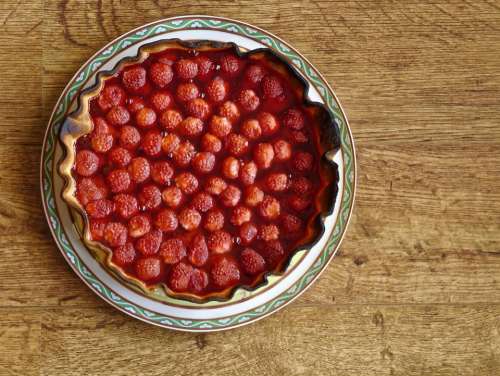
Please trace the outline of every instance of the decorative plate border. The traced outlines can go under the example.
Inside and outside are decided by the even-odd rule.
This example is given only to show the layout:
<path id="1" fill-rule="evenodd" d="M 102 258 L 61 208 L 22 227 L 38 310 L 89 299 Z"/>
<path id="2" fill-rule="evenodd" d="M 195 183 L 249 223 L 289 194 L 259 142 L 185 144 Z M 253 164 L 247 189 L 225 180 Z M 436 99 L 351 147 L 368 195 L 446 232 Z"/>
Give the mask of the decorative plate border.
<path id="1" fill-rule="evenodd" d="M 356 166 L 354 146 L 347 120 L 338 100 L 329 85 L 315 68 L 302 56 L 277 37 L 259 28 L 234 20 L 219 17 L 199 16 L 184 16 L 161 20 L 138 28 L 113 41 L 96 53 L 75 75 L 63 92 L 56 105 L 47 128 L 42 149 L 41 164 L 41 194 L 49 226 L 57 245 L 74 270 L 91 289 L 102 298 L 115 307 L 132 316 L 149 323 L 177 330 L 192 331 L 211 331 L 227 329 L 246 324 L 269 315 L 298 297 L 318 277 L 335 254 L 344 235 L 352 210 L 354 199 L 356 178 L 355 174 Z M 71 105 L 88 77 L 96 71 L 109 57 L 133 44 L 152 36 L 170 31 L 175 31 L 202 28 L 229 32 L 245 36 L 265 44 L 289 58 L 298 70 L 308 78 L 323 98 L 339 127 L 344 166 L 345 189 L 342 198 L 339 215 L 332 233 L 323 251 L 311 268 L 291 287 L 280 296 L 247 312 L 222 318 L 207 320 L 185 320 L 165 315 L 161 315 L 136 306 L 116 295 L 100 282 L 82 263 L 79 257 L 71 247 L 65 235 L 55 207 L 53 184 L 51 180 L 55 147 L 60 129 Z"/>

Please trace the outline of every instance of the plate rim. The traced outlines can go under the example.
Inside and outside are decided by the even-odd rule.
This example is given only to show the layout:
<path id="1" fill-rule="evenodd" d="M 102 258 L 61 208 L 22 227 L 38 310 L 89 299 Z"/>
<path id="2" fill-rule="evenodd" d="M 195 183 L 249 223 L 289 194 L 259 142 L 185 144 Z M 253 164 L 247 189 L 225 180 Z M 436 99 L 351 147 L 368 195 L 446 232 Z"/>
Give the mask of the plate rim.
<path id="1" fill-rule="evenodd" d="M 57 246 L 70 266 L 81 279 L 100 297 L 112 306 L 133 317 L 145 322 L 162 327 L 176 330 L 196 332 L 205 331 L 216 331 L 234 328 L 251 323 L 268 316 L 292 302 L 312 285 L 317 278 L 321 275 L 338 251 L 346 232 L 353 211 L 357 179 L 357 169 L 355 145 L 347 117 L 334 91 L 321 73 L 315 68 L 313 64 L 291 45 L 275 35 L 263 29 L 245 22 L 224 17 L 201 15 L 182 15 L 158 20 L 138 27 L 120 35 L 99 49 L 87 60 L 80 67 L 66 85 L 56 103 L 49 119 L 44 136 L 40 162 L 40 187 L 44 213 L 48 222 L 51 233 Z M 85 278 L 84 274 L 92 272 L 78 269 L 74 261 L 71 261 L 60 243 L 65 240 L 56 234 L 48 209 L 45 187 L 45 181 L 49 180 L 48 192 L 53 188 L 52 175 L 45 175 L 45 159 L 49 160 L 54 151 L 57 141 L 57 132 L 51 132 L 57 126 L 56 117 L 61 115 L 60 109 L 64 103 L 64 98 L 71 97 L 70 88 L 78 82 L 78 77 L 84 72 L 84 68 L 90 68 L 94 60 L 112 47 L 116 46 L 115 52 L 119 52 L 129 45 L 119 48 L 121 43 L 131 36 L 137 35 L 139 43 L 154 33 L 146 31 L 151 28 L 160 27 L 168 24 L 172 25 L 163 31 L 180 31 L 201 28 L 208 28 L 212 30 L 233 33 L 262 42 L 248 33 L 239 31 L 238 28 L 252 30 L 252 34 L 260 33 L 260 37 L 267 38 L 269 43 L 274 39 L 273 43 L 279 42 L 283 48 L 292 53 L 302 60 L 303 66 L 294 66 L 310 80 L 313 73 L 320 82 L 311 82 L 315 87 L 319 83 L 330 96 L 330 101 L 325 97 L 325 103 L 332 112 L 335 119 L 339 122 L 341 147 L 344 156 L 346 146 L 350 151 L 351 165 L 350 170 L 351 176 L 347 175 L 349 168 L 345 168 L 345 186 L 350 185 L 350 192 L 348 196 L 344 194 L 340 202 L 339 217 L 344 216 L 339 237 L 331 245 L 331 235 L 318 258 L 327 253 L 328 248 L 334 248 L 326 260 L 319 264 L 320 268 L 300 287 L 296 287 L 311 270 L 317 262 L 310 266 L 294 284 L 279 295 L 247 312 L 232 314 L 226 317 L 235 317 L 231 324 L 227 325 L 222 322 L 216 325 L 201 327 L 204 323 L 218 321 L 219 318 L 205 320 L 199 319 L 189 319 L 189 323 L 179 324 L 183 319 L 163 316 L 169 323 L 153 320 L 146 310 L 140 315 L 119 304 Z M 295 288 L 299 290 L 266 312 L 245 318 L 252 311 L 278 301 L 290 290 Z M 190 22 L 194 25 L 197 21 L 206 23 L 214 22 L 210 25 L 188 27 L 183 21 Z M 233 30 L 215 28 L 222 22 L 228 22 Z M 56 134 L 51 146 L 47 147 L 49 138 L 52 133 Z M 272 48 L 283 55 L 284 51 L 277 48 Z M 344 205 L 349 205 L 347 213 L 343 210 Z M 202 323 L 196 327 L 188 325 L 193 323 Z M 131 302 L 126 302 L 130 307 L 135 305 Z M 303 71 L 309 68 L 309 74 Z M 95 69 L 91 69 L 90 74 L 94 73 Z M 74 100 L 77 90 L 70 102 Z M 108 288 L 100 286 L 103 290 Z"/>

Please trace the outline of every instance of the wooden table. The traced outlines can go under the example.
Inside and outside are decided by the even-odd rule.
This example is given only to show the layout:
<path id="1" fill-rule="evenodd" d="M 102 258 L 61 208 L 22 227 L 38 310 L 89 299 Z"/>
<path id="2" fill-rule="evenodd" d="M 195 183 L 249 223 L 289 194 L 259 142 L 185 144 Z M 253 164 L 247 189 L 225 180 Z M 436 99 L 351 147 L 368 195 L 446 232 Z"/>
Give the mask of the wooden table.
<path id="1" fill-rule="evenodd" d="M 0 5 L 0 28 L 2 32 L 0 67 L 0 375 L 480 375 L 500 375 L 500 0 L 383 1 L 163 1 L 3 0 Z M 150 326 L 120 313 L 95 296 L 70 269 L 51 240 L 39 197 L 39 154 L 47 120 L 64 85 L 83 62 L 109 40 L 141 24 L 164 17 L 192 13 L 227 16 L 253 23 L 281 36 L 302 51 L 332 83 L 347 112 L 355 138 L 359 164 L 359 186 L 353 219 L 339 255 L 312 288 L 284 310 L 251 326 L 214 334 L 177 333 Z"/>

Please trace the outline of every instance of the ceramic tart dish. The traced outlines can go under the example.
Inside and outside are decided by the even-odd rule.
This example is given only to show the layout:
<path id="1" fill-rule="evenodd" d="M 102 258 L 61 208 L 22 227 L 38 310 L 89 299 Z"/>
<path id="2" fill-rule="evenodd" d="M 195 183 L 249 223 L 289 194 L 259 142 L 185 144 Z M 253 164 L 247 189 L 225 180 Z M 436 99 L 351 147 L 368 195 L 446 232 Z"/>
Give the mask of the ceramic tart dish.
<path id="1" fill-rule="evenodd" d="M 137 57 L 121 60 L 113 71 L 99 74 L 97 85 L 79 96 L 79 110 L 67 118 L 72 130 L 62 136 L 68 155 L 59 168 L 68 184 L 63 197 L 84 219 L 83 239 L 98 259 L 123 279 L 139 287 L 147 294 L 160 284 L 169 296 L 199 301 L 212 298 L 225 299 L 237 288 L 257 288 L 263 285 L 267 273 L 282 273 L 295 251 L 315 243 L 324 233 L 321 215 L 332 213 L 338 182 L 337 165 L 327 156 L 339 147 L 338 131 L 332 117 L 324 105 L 310 102 L 304 93 L 307 85 L 289 64 L 267 48 L 243 52 L 234 44 L 205 41 L 165 40 L 142 46 Z"/>
<path id="2" fill-rule="evenodd" d="M 352 207 L 354 183 L 353 154 L 345 152 L 346 136 L 348 152 L 352 152 L 352 142 L 344 115 L 331 105 L 316 89 L 317 74 L 297 68 L 298 62 L 281 52 L 290 51 L 283 43 L 255 46 L 228 32 L 256 29 L 240 26 L 237 21 L 192 16 L 158 22 L 135 32 L 137 46 L 128 49 L 126 36 L 118 39 L 125 53 L 117 53 L 100 69 L 94 64 L 93 81 L 73 94 L 72 110 L 62 117 L 59 134 L 61 148 L 59 162 L 54 165 L 60 183 L 61 205 L 66 207 L 73 228 L 63 225 L 83 247 L 77 246 L 79 256 L 84 247 L 97 264 L 120 289 L 120 296 L 108 284 L 112 300 L 120 298 L 142 312 L 151 317 L 162 312 L 148 312 L 147 308 L 162 305 L 160 311 L 173 313 L 172 317 L 161 316 L 163 326 L 186 330 L 215 330 L 236 326 L 227 315 L 238 309 L 260 303 L 276 303 L 283 293 L 270 297 L 280 288 L 287 289 L 292 278 L 297 282 L 317 266 L 323 268 L 319 260 L 330 261 L 340 240 L 339 223 L 342 235 Z M 224 21 L 230 26 L 220 34 L 202 26 L 220 27 Z M 226 314 L 215 327 L 212 316 Z M 174 27 L 179 25 L 184 33 L 176 34 Z M 149 303 L 134 304 L 132 297 Z M 238 317 L 238 324 L 251 320 Z"/>

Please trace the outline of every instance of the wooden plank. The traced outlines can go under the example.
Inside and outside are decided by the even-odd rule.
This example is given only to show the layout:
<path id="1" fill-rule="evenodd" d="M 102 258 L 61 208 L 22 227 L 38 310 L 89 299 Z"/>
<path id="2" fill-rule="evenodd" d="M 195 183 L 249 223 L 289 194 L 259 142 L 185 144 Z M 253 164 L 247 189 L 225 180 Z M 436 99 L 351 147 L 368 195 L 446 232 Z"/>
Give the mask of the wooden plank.
<path id="1" fill-rule="evenodd" d="M 210 334 L 196 334 L 172 332 L 131 320 L 111 309 L 87 310 L 50 310 L 42 313 L 42 357 L 41 374 L 96 375 L 104 371 L 110 375 L 190 375 L 194 374 L 213 375 L 309 375 L 313 374 L 332 375 L 456 375 L 458 369 L 461 375 L 495 375 L 500 366 L 500 305 L 429 305 L 401 306 L 367 305 L 361 306 L 324 304 L 320 305 L 300 306 L 293 304 L 279 313 L 252 325 L 235 330 Z"/>
<path id="2" fill-rule="evenodd" d="M 236 2 L 144 0 L 81 1 L 77 0 L 5 0 L 0 3 L 0 29 L 3 35 L 0 89 L 0 298 L 0 375 L 187 374 L 308 375 L 312 374 L 359 375 L 497 375 L 500 371 L 500 294 L 497 281 L 500 270 L 500 109 L 500 55 L 495 47 L 500 43 L 500 3 L 494 0 L 417 2 L 324 0 L 287 2 L 255 0 L 240 0 Z M 38 168 L 41 140 L 53 105 L 71 76 L 97 49 L 125 31 L 162 17 L 201 13 L 233 17 L 268 29 L 296 46 L 332 83 L 348 114 L 356 141 L 359 169 L 357 202 L 351 226 L 339 255 L 312 288 L 285 310 L 249 327 L 223 333 L 203 335 L 175 333 L 148 326 L 113 310 L 97 297 L 72 273 L 50 238 L 39 200 Z"/>
<path id="3" fill-rule="evenodd" d="M 30 311 L 26 311 L 20 312 L 16 310 L 0 310 L 0 314 L 2 318 L 0 321 L 0 348 L 2 355 L 0 358 L 0 375 L 21 375 L 32 376 L 39 375 L 41 334 L 40 316 Z"/>

